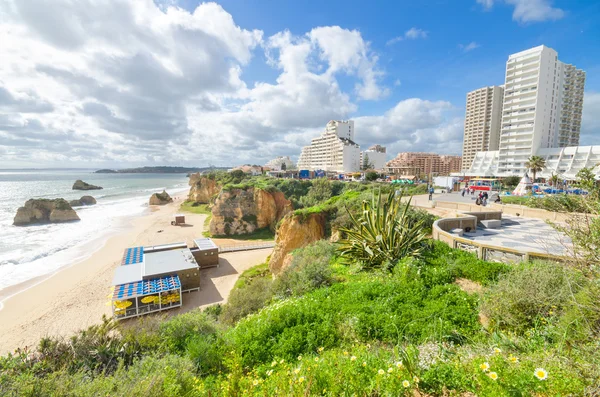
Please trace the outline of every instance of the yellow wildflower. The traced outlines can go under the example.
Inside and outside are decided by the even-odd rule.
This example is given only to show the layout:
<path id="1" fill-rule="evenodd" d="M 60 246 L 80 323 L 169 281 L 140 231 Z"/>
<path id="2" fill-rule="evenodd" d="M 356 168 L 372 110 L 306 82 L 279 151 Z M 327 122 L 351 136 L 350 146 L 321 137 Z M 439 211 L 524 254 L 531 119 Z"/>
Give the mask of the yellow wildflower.
<path id="1" fill-rule="evenodd" d="M 324 349 L 324 347 L 319 347 L 318 350 L 318 352 L 322 352 Z"/>
<path id="2" fill-rule="evenodd" d="M 415 377 L 414 375 L 413 380 L 415 383 L 419 383 L 420 379 L 416 376 Z"/>
<path id="3" fill-rule="evenodd" d="M 389 367 L 391 368 L 388 368 L 388 371 L 386 372 L 391 373 L 393 372 L 393 368 Z"/>
<path id="4" fill-rule="evenodd" d="M 302 360 L 302 356 L 300 356 L 302 355 L 298 356 L 297 360 L 298 358 L 298 361 L 300 361 Z"/>
<path id="5" fill-rule="evenodd" d="M 502 352 L 501 349 L 500 349 L 496 347 L 495 349 L 494 347 L 494 353 L 497 354 L 501 353 Z"/>
<path id="6" fill-rule="evenodd" d="M 306 379 L 303 377 L 301 377 L 298 379 L 299 383 L 301 383 Z"/>
<path id="7" fill-rule="evenodd" d="M 487 372 L 489 370 L 490 366 L 488 362 L 485 362 L 480 365 L 480 369 L 485 372 Z"/>
<path id="8" fill-rule="evenodd" d="M 395 363 L 396 367 L 401 368 L 402 368 L 403 364 L 402 361 L 399 361 Z"/>
<path id="9" fill-rule="evenodd" d="M 299 367 L 298 369 L 297 367 L 294 371 L 295 374 L 298 374 L 300 371 Z"/>
<path id="10" fill-rule="evenodd" d="M 277 365 L 277 362 L 275 361 L 273 361 L 271 365 L 271 367 L 273 367 Z"/>
<path id="11" fill-rule="evenodd" d="M 386 372 L 382 369 L 379 369 L 378 372 L 379 375 L 382 375 Z"/>
<path id="12" fill-rule="evenodd" d="M 271 376 L 273 372 L 273 370 L 269 370 L 266 372 L 267 376 Z"/>
<path id="13" fill-rule="evenodd" d="M 367 366 L 367 363 L 365 362 L 363 362 L 362 366 L 365 367 Z"/>
<path id="14" fill-rule="evenodd" d="M 518 362 L 518 358 L 512 355 L 509 356 L 509 361 L 513 363 L 517 363 Z"/>
<path id="15" fill-rule="evenodd" d="M 314 362 L 316 362 L 320 361 L 319 360 L 318 356 L 317 358 L 316 356 L 314 360 L 316 361 Z"/>
<path id="16" fill-rule="evenodd" d="M 253 382 L 253 385 L 256 386 L 260 383 L 258 381 L 256 378 Z"/>
<path id="17" fill-rule="evenodd" d="M 496 372 L 490 372 L 488 375 L 491 379 L 495 381 L 496 380 L 498 379 L 498 376 Z"/>
<path id="18" fill-rule="evenodd" d="M 343 352 L 344 356 L 348 356 L 348 352 L 346 351 Z"/>
<path id="19" fill-rule="evenodd" d="M 279 362 L 279 364 L 283 364 L 285 360 L 283 359 L 282 358 Z"/>
<path id="20" fill-rule="evenodd" d="M 546 380 L 548 376 L 548 375 L 547 371 L 542 368 L 536 368 L 534 372 L 534 376 L 540 380 Z"/>
<path id="21" fill-rule="evenodd" d="M 402 383 L 402 385 L 406 388 L 407 388 L 411 385 L 410 384 L 408 380 L 404 380 Z"/>
<path id="22" fill-rule="evenodd" d="M 356 356 L 352 356 L 350 359 L 351 361 L 355 361 L 357 359 Z"/>

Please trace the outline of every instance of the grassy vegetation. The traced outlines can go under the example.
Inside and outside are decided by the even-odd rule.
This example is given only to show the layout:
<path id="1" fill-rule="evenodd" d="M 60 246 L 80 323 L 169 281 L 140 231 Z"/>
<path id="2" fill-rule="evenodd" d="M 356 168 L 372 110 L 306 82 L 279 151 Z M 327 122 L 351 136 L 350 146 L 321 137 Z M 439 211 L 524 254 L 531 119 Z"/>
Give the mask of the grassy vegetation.
<path id="1" fill-rule="evenodd" d="M 270 241 L 274 239 L 275 233 L 268 227 L 264 228 L 258 229 L 253 232 L 248 234 L 236 235 L 213 235 L 207 234 L 208 237 L 216 238 L 231 239 L 243 241 L 250 240 L 266 241 Z"/>
<path id="2" fill-rule="evenodd" d="M 163 320 L 154 315 L 120 329 L 110 322 L 78 334 L 73 340 L 44 339 L 34 355 L 27 352 L 0 359 L 0 394 L 26 396 L 82 396 L 95 395 L 128 396 L 345 395 L 448 395 L 515 396 L 583 395 L 598 386 L 600 359 L 597 354 L 599 327 L 598 318 L 576 311 L 584 302 L 597 302 L 594 282 L 580 278 L 575 270 L 542 264 L 507 266 L 478 260 L 472 255 L 435 242 L 419 259 L 403 258 L 390 272 L 361 270 L 341 263 L 330 243 L 324 242 L 295 252 L 293 268 L 279 277 L 297 277 L 280 285 L 270 277 L 266 263 L 243 273 L 226 306 L 194 311 Z M 457 277 L 472 279 L 486 286 L 483 296 L 464 292 L 454 283 Z M 494 301 L 492 324 L 486 329 L 477 321 L 482 302 Z M 577 280 L 579 287 L 575 294 L 560 292 L 560 299 L 554 297 L 551 286 L 559 286 L 566 280 Z M 495 318 L 506 318 L 506 306 L 512 314 L 523 314 L 525 320 L 516 327 L 509 323 L 498 323 Z M 548 296 L 528 294 L 534 284 L 547 285 Z M 583 325 L 582 316 L 592 320 Z M 303 288 L 289 291 L 290 286 Z"/>
<path id="3" fill-rule="evenodd" d="M 208 205 L 209 204 L 200 204 L 189 201 L 184 201 L 181 205 L 180 207 L 180 211 L 198 214 L 211 215 L 211 211 Z"/>
<path id="4" fill-rule="evenodd" d="M 505 204 L 514 204 L 523 205 L 532 208 L 537 208 L 555 212 L 566 212 L 589 213 L 594 209 L 590 207 L 590 200 L 583 196 L 559 194 L 555 195 L 547 195 L 540 197 L 529 196 L 523 197 L 512 196 L 502 197 L 502 202 Z"/>

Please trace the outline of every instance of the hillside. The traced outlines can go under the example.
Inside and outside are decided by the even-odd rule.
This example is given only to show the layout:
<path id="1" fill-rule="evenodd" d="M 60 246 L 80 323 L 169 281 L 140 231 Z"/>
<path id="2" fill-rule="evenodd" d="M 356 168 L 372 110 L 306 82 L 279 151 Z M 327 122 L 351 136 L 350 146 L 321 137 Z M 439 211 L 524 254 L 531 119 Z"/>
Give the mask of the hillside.
<path id="1" fill-rule="evenodd" d="M 122 169 L 101 169 L 94 172 L 95 173 L 164 173 L 168 174 L 177 173 L 186 173 L 202 172 L 210 170 L 224 170 L 230 167 L 183 167 L 161 166 L 147 166 L 143 167 Z"/>

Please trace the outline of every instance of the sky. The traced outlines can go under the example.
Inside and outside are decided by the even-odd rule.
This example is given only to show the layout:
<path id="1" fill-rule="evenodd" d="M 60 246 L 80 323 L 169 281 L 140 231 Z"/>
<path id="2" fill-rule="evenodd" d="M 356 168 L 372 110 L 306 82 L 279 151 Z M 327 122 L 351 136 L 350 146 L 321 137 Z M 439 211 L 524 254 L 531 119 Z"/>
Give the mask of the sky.
<path id="1" fill-rule="evenodd" d="M 600 2 L 577 0 L 488 0 L 304 1 L 230 0 L 206 3 L 189 0 L 4 0 L 0 2 L 0 168 L 75 167 L 119 168 L 144 165 L 229 166 L 247 163 L 262 164 L 279 155 L 298 158 L 301 148 L 322 132 L 328 120 L 355 120 L 356 140 L 364 149 L 374 144 L 386 145 L 389 160 L 402 151 L 429 151 L 444 154 L 461 154 L 466 93 L 474 89 L 504 83 L 505 63 L 510 54 L 543 44 L 557 50 L 560 60 L 587 71 L 581 138 L 581 145 L 600 144 Z"/>

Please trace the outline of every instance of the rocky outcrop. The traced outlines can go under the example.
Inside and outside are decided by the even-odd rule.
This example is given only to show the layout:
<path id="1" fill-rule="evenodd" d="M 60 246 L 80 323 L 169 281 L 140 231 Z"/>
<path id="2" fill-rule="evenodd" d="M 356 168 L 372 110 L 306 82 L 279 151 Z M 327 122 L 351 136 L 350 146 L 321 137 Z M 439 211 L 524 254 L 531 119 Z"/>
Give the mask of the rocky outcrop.
<path id="1" fill-rule="evenodd" d="M 74 184 L 72 188 L 74 190 L 99 190 L 103 189 L 102 187 L 89 184 L 81 180 L 77 180 Z"/>
<path id="2" fill-rule="evenodd" d="M 82 196 L 80 199 L 74 200 L 69 201 L 70 206 L 73 207 L 84 206 L 95 205 L 97 202 L 95 198 L 91 196 Z"/>
<path id="3" fill-rule="evenodd" d="M 293 213 L 285 217 L 278 228 L 275 241 L 276 245 L 270 259 L 269 264 L 270 271 L 275 275 L 279 274 L 291 262 L 291 252 L 296 249 L 304 247 L 325 237 L 327 213 L 317 213 L 301 214 L 297 215 Z"/>
<path id="4" fill-rule="evenodd" d="M 23 206 L 18 209 L 13 224 L 18 226 L 22 226 L 41 223 L 57 223 L 75 221 L 80 219 L 77 214 L 65 199 L 60 198 L 55 200 L 45 199 L 30 199 Z"/>
<path id="5" fill-rule="evenodd" d="M 189 195 L 188 196 L 188 200 L 196 203 L 205 204 L 209 204 L 213 198 L 218 194 L 222 187 L 213 179 L 207 178 L 203 176 L 199 173 L 195 173 L 190 175 L 189 183 L 190 187 Z"/>
<path id="6" fill-rule="evenodd" d="M 173 202 L 173 200 L 168 193 L 167 193 L 164 189 L 162 193 L 154 193 L 151 197 L 149 201 L 150 206 L 151 205 L 165 205 L 169 203 Z"/>
<path id="7" fill-rule="evenodd" d="M 210 224 L 210 233 L 214 235 L 233 235 L 248 234 L 260 229 L 268 227 L 274 230 L 279 220 L 292 210 L 292 204 L 280 191 L 270 192 L 258 188 L 248 187 L 223 190 L 218 196 L 212 209 L 212 216 Z"/>

